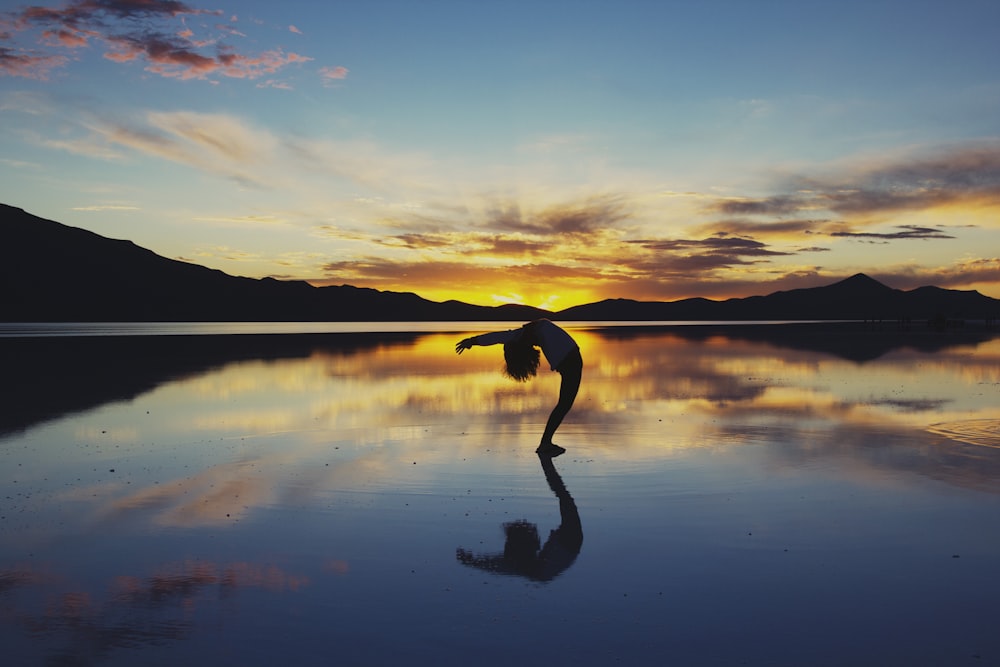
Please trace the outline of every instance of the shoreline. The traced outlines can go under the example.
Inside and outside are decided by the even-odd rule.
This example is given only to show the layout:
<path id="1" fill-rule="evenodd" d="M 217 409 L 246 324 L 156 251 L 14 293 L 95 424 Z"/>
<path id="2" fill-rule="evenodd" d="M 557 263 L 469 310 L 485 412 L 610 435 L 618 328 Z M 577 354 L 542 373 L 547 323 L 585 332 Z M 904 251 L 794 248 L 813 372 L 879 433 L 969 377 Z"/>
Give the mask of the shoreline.
<path id="1" fill-rule="evenodd" d="M 0 340 L 44 338 L 115 338 L 247 336 L 378 336 L 415 335 L 497 330 L 519 327 L 525 320 L 457 320 L 450 321 L 272 322 L 250 322 L 222 321 L 218 322 L 162 321 L 98 322 L 0 322 Z M 705 321 L 695 320 L 566 320 L 551 318 L 555 322 L 570 330 L 610 331 L 617 330 L 640 330 L 655 331 L 674 330 L 697 331 L 715 330 L 724 331 L 742 330 L 814 332 L 820 330 L 843 332 L 896 333 L 987 331 L 1000 331 L 996 320 L 973 320 L 731 320 Z"/>

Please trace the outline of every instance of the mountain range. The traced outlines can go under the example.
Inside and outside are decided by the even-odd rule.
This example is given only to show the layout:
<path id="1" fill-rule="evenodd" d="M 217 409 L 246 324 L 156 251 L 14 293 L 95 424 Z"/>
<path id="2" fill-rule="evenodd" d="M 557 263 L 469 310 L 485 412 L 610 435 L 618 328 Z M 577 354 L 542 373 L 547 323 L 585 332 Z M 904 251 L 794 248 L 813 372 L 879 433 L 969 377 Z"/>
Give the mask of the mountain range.
<path id="1" fill-rule="evenodd" d="M 522 305 L 482 306 L 452 300 L 436 303 L 412 293 L 383 291 L 347 285 L 316 287 L 304 281 L 238 277 L 187 262 L 168 259 L 126 240 L 116 240 L 29 214 L 20 208 L 0 204 L 0 295 L 0 322 L 164 321 L 525 321 L 539 317 L 566 320 L 614 321 L 865 320 L 995 319 L 1000 313 L 1000 301 L 973 291 L 960 291 L 928 286 L 906 291 L 893 289 L 861 273 L 825 286 L 719 301 L 697 298 L 668 302 L 645 302 L 626 299 L 610 299 L 553 312 Z"/>

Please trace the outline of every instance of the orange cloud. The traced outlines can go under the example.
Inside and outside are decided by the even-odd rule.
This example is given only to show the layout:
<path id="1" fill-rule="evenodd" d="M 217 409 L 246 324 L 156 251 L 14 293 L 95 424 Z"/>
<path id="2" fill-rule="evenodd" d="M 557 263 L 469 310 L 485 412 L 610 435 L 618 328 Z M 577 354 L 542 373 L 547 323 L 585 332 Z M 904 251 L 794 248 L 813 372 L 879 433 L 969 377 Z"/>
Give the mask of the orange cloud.
<path id="1" fill-rule="evenodd" d="M 80 48 L 88 45 L 88 41 L 86 35 L 80 32 L 61 29 L 55 30 L 47 30 L 42 33 L 42 38 L 46 43 L 58 45 L 69 48 Z"/>

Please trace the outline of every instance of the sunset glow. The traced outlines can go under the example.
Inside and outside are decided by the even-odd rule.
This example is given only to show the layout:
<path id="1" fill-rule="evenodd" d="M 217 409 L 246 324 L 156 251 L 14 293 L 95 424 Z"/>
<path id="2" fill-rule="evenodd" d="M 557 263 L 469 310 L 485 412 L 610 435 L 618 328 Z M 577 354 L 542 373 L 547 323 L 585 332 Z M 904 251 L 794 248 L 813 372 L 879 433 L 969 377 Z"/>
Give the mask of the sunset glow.
<path id="1" fill-rule="evenodd" d="M 524 303 L 556 310 L 608 298 L 668 300 L 699 296 L 717 299 L 822 285 L 862 272 L 902 290 L 930 284 L 1000 296 L 1000 43 L 995 39 L 1000 3 L 983 1 L 847 3 L 583 2 L 568 16 L 563 3 L 353 3 L 347 7 L 298 1 L 222 3 L 45 0 L 39 4 L 7 3 L 0 15 L 0 203 L 232 274 L 412 292 L 433 300 L 457 299 L 478 304 Z"/>

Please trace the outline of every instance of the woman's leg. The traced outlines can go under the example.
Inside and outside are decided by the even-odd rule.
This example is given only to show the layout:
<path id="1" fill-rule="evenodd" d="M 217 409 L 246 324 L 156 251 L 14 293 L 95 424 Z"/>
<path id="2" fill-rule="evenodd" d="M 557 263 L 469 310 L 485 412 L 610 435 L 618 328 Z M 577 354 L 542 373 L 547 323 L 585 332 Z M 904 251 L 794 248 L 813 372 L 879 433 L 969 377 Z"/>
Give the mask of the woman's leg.
<path id="1" fill-rule="evenodd" d="M 582 359 L 578 350 L 560 364 L 559 370 L 561 377 L 561 381 L 558 401 L 548 419 L 541 441 L 541 446 L 552 444 L 552 438 L 556 430 L 570 410 L 576 398 L 582 378 Z"/>

